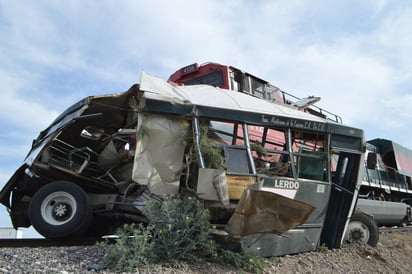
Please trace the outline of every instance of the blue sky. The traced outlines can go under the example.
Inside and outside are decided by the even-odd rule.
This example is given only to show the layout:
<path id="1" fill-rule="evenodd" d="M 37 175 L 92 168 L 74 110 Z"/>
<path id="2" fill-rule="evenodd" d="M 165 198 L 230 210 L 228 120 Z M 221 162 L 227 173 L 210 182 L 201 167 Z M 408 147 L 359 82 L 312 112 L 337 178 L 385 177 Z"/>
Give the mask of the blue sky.
<path id="1" fill-rule="evenodd" d="M 323 98 L 318 105 L 340 115 L 346 124 L 364 129 L 367 139 L 386 137 L 412 149 L 412 113 L 409 109 L 412 104 L 412 54 L 412 1 L 365 0 L 361 1 L 342 0 L 224 1 L 220 0 L 176 1 L 77 0 L 67 1 L 0 0 L 0 123 L 0 188 L 4 185 L 23 160 L 34 138 L 64 109 L 85 96 L 120 92 L 139 82 L 141 70 L 165 79 L 178 68 L 194 62 L 202 63 L 211 61 L 235 66 L 268 81 L 284 90 L 302 97 L 313 95 Z M 11 226 L 7 212 L 0 207 L 0 227 Z"/>

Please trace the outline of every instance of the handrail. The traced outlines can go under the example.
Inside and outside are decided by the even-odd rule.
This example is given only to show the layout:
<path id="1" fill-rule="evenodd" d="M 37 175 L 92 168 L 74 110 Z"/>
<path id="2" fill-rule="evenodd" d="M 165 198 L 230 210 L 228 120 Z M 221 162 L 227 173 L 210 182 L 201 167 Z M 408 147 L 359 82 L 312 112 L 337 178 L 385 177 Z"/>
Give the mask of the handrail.
<path id="1" fill-rule="evenodd" d="M 333 113 L 326 110 L 315 105 L 311 105 L 310 107 L 306 107 L 316 112 L 321 116 L 324 116 L 326 119 L 334 121 L 338 123 L 342 123 L 342 118 L 336 114 Z M 280 89 L 277 90 L 281 93 L 282 100 L 283 98 L 283 103 L 291 105 L 291 104 L 295 102 L 291 101 L 289 98 L 285 97 L 288 96 L 292 98 L 297 101 L 298 101 L 302 98 L 300 98 L 294 95 Z"/>

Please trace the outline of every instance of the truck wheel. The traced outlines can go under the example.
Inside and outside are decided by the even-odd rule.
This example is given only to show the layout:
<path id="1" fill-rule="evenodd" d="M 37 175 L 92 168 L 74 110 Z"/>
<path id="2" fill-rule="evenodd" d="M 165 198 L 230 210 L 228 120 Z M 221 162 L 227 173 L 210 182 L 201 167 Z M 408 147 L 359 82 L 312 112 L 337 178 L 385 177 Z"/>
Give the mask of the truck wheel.
<path id="1" fill-rule="evenodd" d="M 379 235 L 378 228 L 376 224 L 371 217 L 363 213 L 357 212 L 353 214 L 353 215 L 347 229 L 346 238 L 345 236 L 347 242 L 354 243 L 352 242 L 366 243 L 371 246 L 375 247 L 377 244 L 379 239 Z"/>
<path id="2" fill-rule="evenodd" d="M 92 211 L 88 197 L 82 188 L 70 182 L 62 181 L 57 181 L 48 184 L 39 189 L 32 198 L 29 208 L 29 218 L 34 228 L 42 235 L 47 238 L 65 238 L 76 235 L 80 235 L 86 231 L 92 220 Z"/>

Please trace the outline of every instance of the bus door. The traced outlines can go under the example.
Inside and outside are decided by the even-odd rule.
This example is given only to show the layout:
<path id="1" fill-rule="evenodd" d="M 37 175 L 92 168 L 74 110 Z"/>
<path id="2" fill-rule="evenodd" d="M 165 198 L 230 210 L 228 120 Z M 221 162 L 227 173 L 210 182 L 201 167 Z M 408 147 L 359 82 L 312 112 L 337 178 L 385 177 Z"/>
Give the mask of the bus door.
<path id="1" fill-rule="evenodd" d="M 325 244 L 329 248 L 339 247 L 342 239 L 346 222 L 350 218 L 349 214 L 353 204 L 354 196 L 357 195 L 356 185 L 357 187 L 359 168 L 361 157 L 361 153 L 353 153 L 341 151 L 337 154 L 338 158 L 337 162 L 336 169 L 332 174 L 332 184 L 330 197 L 326 216 L 321 236 L 321 244 Z"/>

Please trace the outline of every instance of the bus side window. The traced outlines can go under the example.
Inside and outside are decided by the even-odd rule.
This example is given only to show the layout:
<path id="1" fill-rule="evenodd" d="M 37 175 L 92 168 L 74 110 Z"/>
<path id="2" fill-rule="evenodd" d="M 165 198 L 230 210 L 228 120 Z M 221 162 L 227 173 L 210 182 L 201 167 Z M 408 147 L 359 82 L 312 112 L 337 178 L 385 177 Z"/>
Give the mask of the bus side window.
<path id="1" fill-rule="evenodd" d="M 322 151 L 318 151 L 302 150 L 301 153 L 303 154 L 298 157 L 297 164 L 297 173 L 299 178 L 311 179 L 313 180 L 324 181 L 325 179 L 326 157 L 326 153 Z M 303 155 L 307 153 L 308 156 Z"/>
<path id="2" fill-rule="evenodd" d="M 234 172 L 232 173 L 251 174 L 252 172 L 251 168 L 249 164 L 248 157 L 246 149 L 240 148 L 236 148 L 225 146 L 224 150 L 225 154 L 227 170 L 229 173 Z"/>
<path id="3" fill-rule="evenodd" d="M 292 133 L 293 137 L 293 141 L 292 148 L 294 152 L 294 158 L 296 166 L 297 177 L 299 178 L 323 181 L 327 180 L 328 176 L 327 166 L 327 154 L 324 149 L 325 136 L 321 134 L 314 134 L 309 132 L 303 131 L 295 131 Z"/>
<path id="4" fill-rule="evenodd" d="M 270 176 L 291 176 L 290 163 L 288 155 L 289 155 L 289 151 L 287 149 L 286 140 L 284 131 L 271 128 L 258 127 L 254 126 L 249 126 L 249 137 L 251 141 L 252 154 L 255 160 L 255 165 L 258 173 Z"/>

